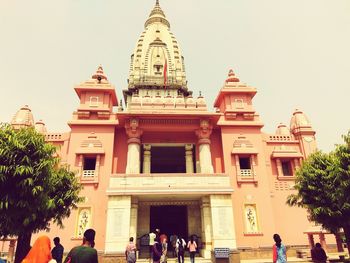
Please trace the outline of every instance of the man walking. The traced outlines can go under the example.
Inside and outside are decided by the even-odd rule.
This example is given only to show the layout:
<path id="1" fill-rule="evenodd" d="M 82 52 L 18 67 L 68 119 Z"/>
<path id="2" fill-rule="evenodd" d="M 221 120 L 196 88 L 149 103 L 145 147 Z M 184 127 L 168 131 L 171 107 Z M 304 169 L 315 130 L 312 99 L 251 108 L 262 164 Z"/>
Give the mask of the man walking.
<path id="1" fill-rule="evenodd" d="M 64 248 L 60 243 L 60 238 L 58 237 L 56 237 L 53 239 L 55 247 L 51 250 L 52 258 L 56 260 L 57 263 L 62 263 L 63 254 L 64 250 Z"/>

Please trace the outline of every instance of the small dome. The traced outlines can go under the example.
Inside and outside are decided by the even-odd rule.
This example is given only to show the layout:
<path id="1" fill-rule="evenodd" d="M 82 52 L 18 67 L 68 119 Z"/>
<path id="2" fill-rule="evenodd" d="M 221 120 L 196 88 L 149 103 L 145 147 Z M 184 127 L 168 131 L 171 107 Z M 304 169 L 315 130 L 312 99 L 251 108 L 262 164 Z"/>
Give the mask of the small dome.
<path id="1" fill-rule="evenodd" d="M 100 65 L 97 70 L 95 74 L 92 77 L 92 79 L 97 79 L 100 83 L 101 81 L 102 80 L 106 80 L 107 82 L 107 78 L 105 74 L 104 73 L 102 66 Z"/>
<path id="2" fill-rule="evenodd" d="M 230 69 L 228 74 L 228 78 L 226 79 L 226 83 L 233 82 L 238 82 L 240 81 L 235 75 L 234 71 L 231 69 Z"/>
<path id="3" fill-rule="evenodd" d="M 34 120 L 33 115 L 28 105 L 24 105 L 20 110 L 19 109 L 12 119 L 11 124 L 13 127 L 18 128 L 25 127 L 29 127 L 34 125 Z"/>
<path id="4" fill-rule="evenodd" d="M 286 125 L 282 123 L 281 123 L 277 126 L 276 133 L 276 134 L 281 135 L 290 135 L 290 132 Z"/>
<path id="5" fill-rule="evenodd" d="M 35 125 L 35 130 L 38 132 L 42 134 L 46 134 L 47 132 L 47 130 L 45 124 L 42 120 L 40 120 L 36 122 Z"/>
<path id="6" fill-rule="evenodd" d="M 290 129 L 292 133 L 295 129 L 302 127 L 305 128 L 311 128 L 311 124 L 307 117 L 301 110 L 297 109 L 296 109 L 292 116 L 290 124 Z"/>

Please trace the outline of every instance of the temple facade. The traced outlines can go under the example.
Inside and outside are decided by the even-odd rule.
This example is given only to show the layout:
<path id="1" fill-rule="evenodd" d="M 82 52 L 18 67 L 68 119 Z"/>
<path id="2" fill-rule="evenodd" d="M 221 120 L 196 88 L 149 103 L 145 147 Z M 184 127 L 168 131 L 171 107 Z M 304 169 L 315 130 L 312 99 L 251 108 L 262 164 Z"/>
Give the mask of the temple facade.
<path id="1" fill-rule="evenodd" d="M 71 131 L 64 133 L 48 133 L 42 120 L 35 123 L 30 109 L 26 106 L 20 109 L 13 118 L 12 124 L 19 127 L 36 125 L 37 130 L 45 134 L 47 141 L 57 146 L 62 163 L 68 164 L 76 173 L 84 187 L 80 194 L 86 198 L 64 223 L 65 229 L 60 229 L 52 226 L 49 236 L 60 236 L 66 251 L 81 242 L 84 229 L 93 228 L 97 231 L 96 248 L 103 255 L 123 255 L 129 237 L 136 237 L 142 254 L 143 237 L 156 228 L 169 237 L 174 234 L 181 235 L 186 239 L 192 235 L 197 235 L 201 257 L 209 259 L 214 248 L 228 248 L 232 251 L 271 246 L 273 233 L 279 233 L 286 245 L 306 245 L 308 241 L 303 233 L 309 226 L 306 211 L 286 205 L 286 197 L 292 193 L 296 170 L 305 158 L 316 149 L 315 132 L 303 111 L 297 110 L 292 114 L 290 125 L 279 124 L 274 134 L 267 134 L 262 131 L 263 124 L 253 105 L 253 99 L 257 92 L 256 88 L 243 83 L 231 69 L 222 87 L 218 87 L 213 111 L 209 109 L 203 96 L 194 97 L 187 83 L 184 58 L 178 41 L 170 30 L 170 24 L 157 1 L 146 21 L 131 58 L 127 89 L 122 91 L 124 103 L 118 101 L 115 88 L 108 80 L 101 65 L 92 77 L 74 88 L 80 102 L 68 124 Z"/>

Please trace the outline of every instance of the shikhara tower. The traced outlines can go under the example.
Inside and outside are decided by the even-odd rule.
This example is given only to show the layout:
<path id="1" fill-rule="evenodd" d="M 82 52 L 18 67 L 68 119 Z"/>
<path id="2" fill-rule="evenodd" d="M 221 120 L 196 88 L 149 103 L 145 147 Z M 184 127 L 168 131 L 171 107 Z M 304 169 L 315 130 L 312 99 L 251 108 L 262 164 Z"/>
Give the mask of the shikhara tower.
<path id="1" fill-rule="evenodd" d="M 141 258 L 148 255 L 146 235 L 157 227 L 169 237 L 178 233 L 187 238 L 194 234 L 198 238 L 201 261 L 209 260 L 214 248 L 229 248 L 233 259 L 240 252 L 242 257 L 247 257 L 246 248 L 254 249 L 272 245 L 271 237 L 276 232 L 280 233 L 287 245 L 302 245 L 308 243 L 303 233 L 309 226 L 305 211 L 298 208 L 291 208 L 285 205 L 286 196 L 291 193 L 296 170 L 307 156 L 316 149 L 315 134 L 310 122 L 302 111 L 295 110 L 289 127 L 281 123 L 274 134 L 267 134 L 261 131 L 263 124 L 253 106 L 253 99 L 258 90 L 242 82 L 231 69 L 222 87 L 218 92 L 214 105 L 216 111 L 208 111 L 205 99 L 201 95 L 194 98 L 187 84 L 184 59 L 178 42 L 170 30 L 170 24 L 157 1 L 145 23 L 145 29 L 137 41 L 131 60 L 127 88 L 123 90 L 124 106 L 118 103 L 115 88 L 109 81 L 100 65 L 92 78 L 74 87 L 80 102 L 68 124 L 71 130 L 66 133 L 48 133 L 42 120 L 36 124 L 37 129 L 46 135 L 47 141 L 59 146 L 58 154 L 63 162 L 68 164 L 76 171 L 84 188 L 81 193 L 85 200 L 64 223 L 66 229 L 60 230 L 53 227 L 50 233 L 51 237 L 59 235 L 65 248 L 70 248 L 81 243 L 83 231 L 89 227 L 96 228 L 96 247 L 102 258 L 113 258 L 122 260 L 126 243 L 130 236 L 137 238 Z M 12 124 L 19 127 L 33 125 L 34 120 L 28 106 L 21 108 L 12 120 Z"/>

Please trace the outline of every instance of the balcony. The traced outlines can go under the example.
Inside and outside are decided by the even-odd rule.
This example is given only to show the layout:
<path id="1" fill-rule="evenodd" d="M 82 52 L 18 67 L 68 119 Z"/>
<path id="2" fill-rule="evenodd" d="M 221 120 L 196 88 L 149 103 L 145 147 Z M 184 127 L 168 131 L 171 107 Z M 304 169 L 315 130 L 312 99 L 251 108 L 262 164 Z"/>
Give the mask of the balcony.
<path id="1" fill-rule="evenodd" d="M 122 195 L 126 194 L 133 195 L 143 195 L 176 194 L 229 194 L 233 192 L 233 189 L 228 174 L 214 174 L 186 173 L 153 173 L 149 174 L 111 174 L 109 188 L 106 193 L 109 195 Z"/>
<path id="2" fill-rule="evenodd" d="M 240 186 L 241 183 L 248 183 L 246 182 L 257 184 L 258 182 L 257 178 L 254 171 L 251 169 L 240 169 L 238 174 L 237 175 L 237 182 Z"/>
<path id="3" fill-rule="evenodd" d="M 98 181 L 98 174 L 96 170 L 82 170 L 81 177 L 81 183 L 92 183 L 96 185 L 97 187 Z"/>

